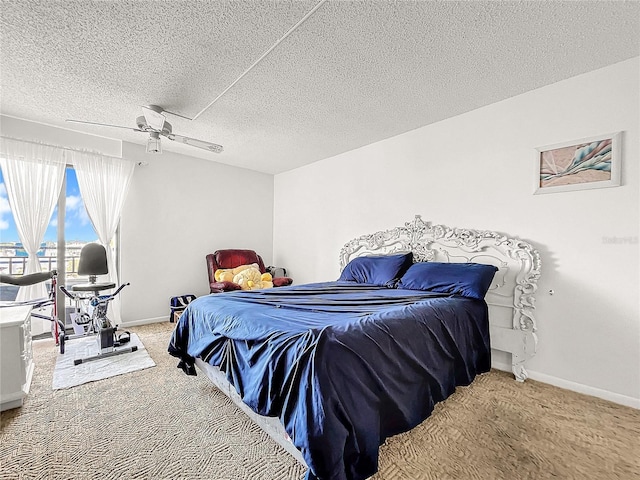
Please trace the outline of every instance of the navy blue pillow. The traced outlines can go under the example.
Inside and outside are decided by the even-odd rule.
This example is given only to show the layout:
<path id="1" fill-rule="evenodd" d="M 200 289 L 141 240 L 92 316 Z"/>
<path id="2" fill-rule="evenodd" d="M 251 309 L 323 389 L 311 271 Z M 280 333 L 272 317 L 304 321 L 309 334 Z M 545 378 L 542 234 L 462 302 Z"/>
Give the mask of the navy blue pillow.
<path id="1" fill-rule="evenodd" d="M 355 258 L 348 263 L 342 272 L 339 281 L 353 281 L 359 283 L 373 284 L 379 286 L 393 287 L 399 277 L 403 275 L 411 265 L 413 260 L 412 252 L 402 254 L 371 256 L 363 256 Z"/>
<path id="2" fill-rule="evenodd" d="M 420 262 L 412 265 L 399 281 L 398 288 L 406 289 L 421 290 L 440 293 L 445 293 L 478 299 L 483 299 L 490 286 L 497 268 L 492 265 L 469 263 L 454 263 Z"/>

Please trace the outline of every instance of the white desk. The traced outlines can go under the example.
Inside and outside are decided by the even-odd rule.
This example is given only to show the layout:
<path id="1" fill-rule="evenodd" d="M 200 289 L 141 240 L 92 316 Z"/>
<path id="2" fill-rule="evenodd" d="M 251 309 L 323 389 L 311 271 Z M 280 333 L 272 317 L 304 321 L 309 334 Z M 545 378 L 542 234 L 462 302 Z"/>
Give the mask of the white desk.
<path id="1" fill-rule="evenodd" d="M 31 306 L 0 307 L 0 411 L 16 408 L 22 406 L 24 397 L 28 394 L 34 369 L 31 334 Z"/>

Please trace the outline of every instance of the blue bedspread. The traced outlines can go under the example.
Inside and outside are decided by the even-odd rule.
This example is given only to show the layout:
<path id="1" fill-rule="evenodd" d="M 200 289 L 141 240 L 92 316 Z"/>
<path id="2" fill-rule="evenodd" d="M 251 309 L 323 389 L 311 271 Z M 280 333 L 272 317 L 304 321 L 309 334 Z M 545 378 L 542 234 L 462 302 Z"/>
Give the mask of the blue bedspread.
<path id="1" fill-rule="evenodd" d="M 346 282 L 328 282 L 264 290 L 231 292 L 200 297 L 189 305 L 181 317 L 169 345 L 169 354 L 180 358 L 185 372 L 195 374 L 194 356 L 220 367 L 246 404 L 259 414 L 279 417 L 294 444 L 302 453 L 309 467 L 307 480 L 358 480 L 367 478 L 377 472 L 379 447 L 387 437 L 411 429 L 431 414 L 434 404 L 450 396 L 458 385 L 467 385 L 479 374 L 490 369 L 490 350 L 487 306 L 484 301 L 411 290 L 393 289 Z"/>

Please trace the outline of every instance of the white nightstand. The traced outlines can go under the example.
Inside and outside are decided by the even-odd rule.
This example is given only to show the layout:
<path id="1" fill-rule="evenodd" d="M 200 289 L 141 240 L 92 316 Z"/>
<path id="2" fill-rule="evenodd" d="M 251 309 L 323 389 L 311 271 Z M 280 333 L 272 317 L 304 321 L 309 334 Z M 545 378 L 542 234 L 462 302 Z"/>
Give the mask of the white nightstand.
<path id="1" fill-rule="evenodd" d="M 34 369 L 31 334 L 31 306 L 0 307 L 0 411 L 22 406 L 24 397 L 28 394 Z"/>

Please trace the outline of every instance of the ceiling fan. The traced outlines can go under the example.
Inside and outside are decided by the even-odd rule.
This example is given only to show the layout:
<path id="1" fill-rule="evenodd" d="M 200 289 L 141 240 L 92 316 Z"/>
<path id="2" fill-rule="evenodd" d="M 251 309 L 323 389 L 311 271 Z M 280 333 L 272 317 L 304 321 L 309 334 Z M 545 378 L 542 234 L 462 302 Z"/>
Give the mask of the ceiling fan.
<path id="1" fill-rule="evenodd" d="M 220 145 L 172 133 L 172 128 L 171 123 L 167 122 L 163 112 L 182 117 L 182 115 L 174 114 L 165 110 L 157 105 L 142 106 L 143 115 L 136 118 L 137 128 L 93 122 L 69 119 L 65 120 L 68 122 L 93 125 L 121 128 L 149 134 L 146 151 L 149 153 L 162 153 L 160 136 L 164 136 L 170 140 L 179 142 L 216 153 L 221 153 L 224 148 Z"/>

